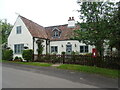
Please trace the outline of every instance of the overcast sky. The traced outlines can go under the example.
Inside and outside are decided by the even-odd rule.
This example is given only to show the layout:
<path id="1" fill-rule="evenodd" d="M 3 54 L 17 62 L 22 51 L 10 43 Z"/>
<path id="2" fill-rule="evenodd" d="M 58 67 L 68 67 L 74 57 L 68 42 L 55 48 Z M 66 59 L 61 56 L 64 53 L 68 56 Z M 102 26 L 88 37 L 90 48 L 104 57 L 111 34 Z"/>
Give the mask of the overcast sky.
<path id="1" fill-rule="evenodd" d="M 79 5 L 75 2 L 78 0 L 0 0 L 0 9 L 1 13 L 0 15 L 0 19 L 7 19 L 9 23 L 14 24 L 15 21 L 18 15 L 14 14 L 17 13 L 18 13 L 23 16 L 43 26 L 49 26 L 56 25 L 67 24 L 67 22 L 68 18 L 74 16 L 75 20 L 78 21 L 79 21 L 79 13 L 75 10 L 79 9 Z"/>
<path id="2" fill-rule="evenodd" d="M 73 16 L 74 17 L 76 21 L 80 21 L 79 17 L 79 13 L 75 10 L 78 10 L 80 8 L 78 4 L 77 3 L 76 4 L 77 0 L 0 0 L 0 19 L 7 19 L 9 23 L 11 23 L 13 25 L 18 15 L 14 13 L 18 13 L 23 16 L 43 26 L 51 26 L 56 25 L 67 24 L 68 22 L 68 18 Z M 112 1 L 120 1 L 118 0 L 109 0 Z M 104 1 L 106 0 L 102 0 Z"/>

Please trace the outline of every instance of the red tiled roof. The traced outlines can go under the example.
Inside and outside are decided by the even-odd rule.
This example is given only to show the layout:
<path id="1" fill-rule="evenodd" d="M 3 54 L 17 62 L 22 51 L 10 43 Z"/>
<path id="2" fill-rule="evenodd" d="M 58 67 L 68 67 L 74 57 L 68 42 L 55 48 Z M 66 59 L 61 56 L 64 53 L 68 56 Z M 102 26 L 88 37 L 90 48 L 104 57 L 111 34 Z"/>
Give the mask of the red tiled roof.
<path id="1" fill-rule="evenodd" d="M 45 27 L 41 26 L 34 22 L 22 16 L 20 16 L 20 17 L 26 26 L 27 28 L 30 32 L 33 37 L 44 38 L 44 39 L 57 40 L 69 40 L 71 37 L 72 36 L 74 35 L 73 31 L 76 30 L 80 29 L 80 27 L 81 26 L 77 25 L 73 28 L 69 28 L 68 25 L 69 24 L 61 25 L 53 26 Z M 59 29 L 61 33 L 59 38 L 53 38 L 52 33 L 53 33 L 53 29 L 55 28 Z"/>
<path id="2" fill-rule="evenodd" d="M 27 28 L 30 32 L 33 37 L 44 38 L 44 39 L 48 39 L 46 32 L 44 27 L 39 25 L 36 23 L 22 16 L 20 16 L 20 17 L 26 26 Z"/>
<path id="3" fill-rule="evenodd" d="M 68 25 L 69 24 L 67 24 L 63 25 L 55 26 L 45 27 L 45 29 L 49 39 L 52 40 L 69 40 L 74 34 L 74 32 L 72 31 L 80 29 L 80 27 L 81 26 L 77 25 L 73 28 L 69 28 Z M 51 31 L 55 28 L 58 28 L 61 32 L 61 34 L 59 38 L 53 38 L 52 33 L 54 31 Z"/>

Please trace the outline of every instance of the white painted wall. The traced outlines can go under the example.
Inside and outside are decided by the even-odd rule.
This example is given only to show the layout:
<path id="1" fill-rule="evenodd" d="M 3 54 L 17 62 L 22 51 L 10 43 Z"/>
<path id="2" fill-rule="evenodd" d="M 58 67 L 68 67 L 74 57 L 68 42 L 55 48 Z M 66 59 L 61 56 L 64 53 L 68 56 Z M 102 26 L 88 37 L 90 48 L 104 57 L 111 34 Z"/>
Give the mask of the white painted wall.
<path id="1" fill-rule="evenodd" d="M 38 48 L 36 41 L 39 39 L 37 38 L 35 38 L 34 45 L 34 54 L 38 54 L 37 50 Z M 47 40 L 43 39 L 44 42 L 42 44 L 44 47 L 43 54 L 46 54 L 46 41 Z"/>
<path id="2" fill-rule="evenodd" d="M 24 23 L 21 19 L 22 18 L 18 17 L 11 32 L 8 38 L 8 47 L 10 47 L 13 51 L 14 53 L 14 44 L 24 44 L 28 46 L 30 48 L 28 49 L 33 49 L 33 37 L 32 36 L 26 27 Z M 21 34 L 16 34 L 16 28 L 17 26 L 21 26 L 21 30 L 22 30 Z M 16 56 L 20 57 L 23 55 L 19 54 L 14 54 L 14 58 Z"/>
<path id="3" fill-rule="evenodd" d="M 25 44 L 23 45 L 28 46 L 29 49 L 33 49 L 33 38 L 31 34 L 27 28 L 24 23 L 21 19 L 22 18 L 18 17 L 10 34 L 8 38 L 8 47 L 10 47 L 13 51 L 14 53 L 14 44 Z M 66 52 L 66 46 L 69 41 L 72 45 L 72 51 L 73 51 L 77 52 L 76 51 L 80 52 L 80 45 L 86 45 L 83 43 L 78 42 L 80 41 L 74 40 L 66 40 L 64 41 L 50 41 L 50 52 L 47 53 L 50 53 L 51 51 L 51 46 L 58 46 L 58 54 L 61 54 L 63 51 Z M 16 34 L 16 28 L 17 26 L 21 26 L 22 32 L 21 34 Z M 34 45 L 34 54 L 37 54 L 37 47 L 38 49 L 37 44 L 36 42 L 37 38 L 35 38 Z M 45 38 L 43 43 L 44 47 L 43 54 L 46 54 L 46 41 Z M 92 51 L 92 47 L 93 49 L 94 47 L 89 45 L 89 53 L 93 52 Z M 20 54 L 14 54 L 14 57 L 19 56 L 17 57 L 22 57 L 22 55 Z M 48 48 L 48 52 L 49 50 L 49 45 L 47 46 Z M 76 48 L 75 46 L 76 43 Z M 62 46 L 63 44 L 63 48 Z"/>
<path id="4" fill-rule="evenodd" d="M 72 51 L 73 51 L 77 52 L 76 51 L 80 52 L 80 46 L 82 45 L 86 45 L 83 43 L 78 42 L 80 41 L 74 40 L 67 40 L 65 41 L 52 41 L 50 42 L 50 46 L 59 46 L 58 47 L 58 53 L 56 54 L 61 54 L 62 52 L 66 52 L 66 46 L 69 41 L 72 45 Z M 92 53 L 92 48 L 94 48 L 94 46 L 92 46 L 88 45 L 89 49 L 89 52 L 87 53 Z M 50 47 L 50 51 L 51 51 L 51 47 Z M 75 46 L 76 43 L 76 48 Z M 63 48 L 62 46 L 63 44 Z M 83 54 L 82 52 L 81 54 Z"/>

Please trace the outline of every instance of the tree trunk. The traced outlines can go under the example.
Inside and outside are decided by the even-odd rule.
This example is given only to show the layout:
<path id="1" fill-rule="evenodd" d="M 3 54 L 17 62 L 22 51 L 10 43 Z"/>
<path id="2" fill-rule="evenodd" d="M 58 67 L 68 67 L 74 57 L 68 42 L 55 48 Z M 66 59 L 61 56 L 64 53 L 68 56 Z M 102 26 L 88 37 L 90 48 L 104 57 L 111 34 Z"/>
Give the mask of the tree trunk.
<path id="1" fill-rule="evenodd" d="M 97 46 L 96 44 L 96 48 L 98 52 L 99 57 L 100 56 L 104 56 L 104 49 L 103 44 L 98 44 Z"/>

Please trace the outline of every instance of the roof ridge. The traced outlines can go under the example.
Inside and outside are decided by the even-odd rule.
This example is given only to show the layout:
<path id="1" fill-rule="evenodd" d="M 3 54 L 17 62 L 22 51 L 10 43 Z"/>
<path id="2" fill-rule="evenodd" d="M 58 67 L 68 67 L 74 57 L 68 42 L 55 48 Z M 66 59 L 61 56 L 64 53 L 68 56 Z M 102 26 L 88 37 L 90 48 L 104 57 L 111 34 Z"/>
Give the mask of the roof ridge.
<path id="1" fill-rule="evenodd" d="M 27 28 L 30 32 L 33 37 L 37 37 L 47 39 L 47 35 L 44 27 L 36 23 L 31 20 L 28 19 L 24 17 L 19 15 L 19 16 L 22 20 L 26 26 Z"/>
<path id="2" fill-rule="evenodd" d="M 48 26 L 44 28 L 47 28 L 54 27 L 65 26 L 69 24 L 62 24 L 64 25 L 60 25 Z"/>
<path id="3" fill-rule="evenodd" d="M 23 16 L 19 15 L 21 17 L 30 21 L 31 22 L 36 24 L 44 28 L 46 28 L 33 21 Z"/>

